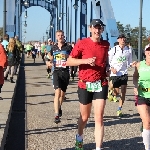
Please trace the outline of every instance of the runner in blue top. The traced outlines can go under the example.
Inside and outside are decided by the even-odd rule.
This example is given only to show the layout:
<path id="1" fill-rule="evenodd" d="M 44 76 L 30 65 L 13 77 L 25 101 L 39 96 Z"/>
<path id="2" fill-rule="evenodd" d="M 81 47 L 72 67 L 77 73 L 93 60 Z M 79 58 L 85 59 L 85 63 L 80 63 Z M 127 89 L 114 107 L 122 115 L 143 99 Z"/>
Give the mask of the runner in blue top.
<path id="1" fill-rule="evenodd" d="M 3 42 L 1 43 L 3 46 L 6 51 L 7 49 L 7 48 L 9 41 L 8 43 L 9 38 L 8 34 L 5 34 L 4 37 Z"/>
<path id="2" fill-rule="evenodd" d="M 51 43 L 51 39 L 48 39 L 48 44 L 46 45 L 45 54 L 46 67 L 48 75 L 47 74 L 47 78 L 50 78 L 51 68 L 51 66 L 49 66 L 50 60 L 49 53 L 50 55 L 51 47 L 52 47 Z"/>

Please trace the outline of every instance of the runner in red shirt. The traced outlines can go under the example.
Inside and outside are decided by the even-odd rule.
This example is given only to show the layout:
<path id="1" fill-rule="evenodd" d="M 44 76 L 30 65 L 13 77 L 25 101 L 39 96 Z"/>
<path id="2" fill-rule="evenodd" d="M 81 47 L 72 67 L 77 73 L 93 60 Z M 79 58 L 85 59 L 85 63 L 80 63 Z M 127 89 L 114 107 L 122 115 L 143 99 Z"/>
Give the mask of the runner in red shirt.
<path id="1" fill-rule="evenodd" d="M 96 150 L 100 150 L 102 144 L 104 132 L 103 117 L 104 109 L 106 102 L 108 90 L 108 82 L 106 78 L 106 73 L 109 68 L 107 65 L 108 54 L 109 44 L 106 40 L 101 40 L 101 34 L 103 30 L 104 25 L 102 21 L 98 19 L 93 19 L 89 27 L 89 29 L 91 33 L 91 37 L 85 38 L 82 40 L 78 41 L 71 53 L 67 61 L 67 66 L 79 66 L 79 72 L 78 93 L 80 105 L 80 117 L 78 121 L 78 133 L 76 136 L 76 142 L 75 149 L 78 150 L 83 150 L 83 130 L 87 122 L 90 115 L 92 103 L 92 99 L 93 101 L 95 117 L 95 132 Z"/>

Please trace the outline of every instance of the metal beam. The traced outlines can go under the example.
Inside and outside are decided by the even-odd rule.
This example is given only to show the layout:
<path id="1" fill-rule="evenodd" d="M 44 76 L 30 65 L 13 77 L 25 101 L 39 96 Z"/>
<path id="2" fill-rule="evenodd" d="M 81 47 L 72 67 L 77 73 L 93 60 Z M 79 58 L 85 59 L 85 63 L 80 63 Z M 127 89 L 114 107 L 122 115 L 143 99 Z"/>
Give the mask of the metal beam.
<path id="1" fill-rule="evenodd" d="M 6 11 L 7 13 L 6 8 L 6 0 L 3 0 L 3 37 L 6 33 Z"/>
<path id="2" fill-rule="evenodd" d="M 80 1 L 81 5 L 80 18 L 80 39 L 85 38 L 83 37 L 87 37 L 87 0 L 82 0 Z"/>
<path id="3" fill-rule="evenodd" d="M 139 25 L 139 38 L 138 42 L 139 40 L 138 45 L 138 61 L 139 61 L 143 60 L 142 55 L 143 57 L 142 52 L 143 54 L 142 45 L 142 10 L 143 4 L 143 0 L 140 0 L 140 12 Z"/>
<path id="4" fill-rule="evenodd" d="M 69 15 L 70 19 L 69 18 L 70 22 L 70 24 L 69 22 L 70 26 L 70 42 L 72 42 L 72 34 L 73 36 L 72 31 L 72 0 L 71 1 L 71 5 L 70 3 L 71 6 Z"/>

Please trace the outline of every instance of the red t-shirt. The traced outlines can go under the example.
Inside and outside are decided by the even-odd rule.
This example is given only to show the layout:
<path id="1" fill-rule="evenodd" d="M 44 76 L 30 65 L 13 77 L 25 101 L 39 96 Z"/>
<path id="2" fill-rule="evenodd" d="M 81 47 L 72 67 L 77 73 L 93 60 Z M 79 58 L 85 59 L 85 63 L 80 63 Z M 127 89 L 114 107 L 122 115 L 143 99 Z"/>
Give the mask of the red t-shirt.
<path id="1" fill-rule="evenodd" d="M 107 85 L 108 83 L 108 81 L 106 79 L 106 62 L 108 58 L 109 42 L 105 40 L 103 40 L 99 42 L 93 42 L 90 37 L 79 41 L 75 46 L 72 51 L 70 55 L 72 58 L 85 59 L 89 58 L 96 57 L 95 66 L 91 66 L 88 64 L 83 64 L 79 66 L 79 79 L 78 86 L 81 88 L 85 89 L 86 87 L 86 82 L 94 82 L 100 80 L 102 81 L 102 85 Z"/>

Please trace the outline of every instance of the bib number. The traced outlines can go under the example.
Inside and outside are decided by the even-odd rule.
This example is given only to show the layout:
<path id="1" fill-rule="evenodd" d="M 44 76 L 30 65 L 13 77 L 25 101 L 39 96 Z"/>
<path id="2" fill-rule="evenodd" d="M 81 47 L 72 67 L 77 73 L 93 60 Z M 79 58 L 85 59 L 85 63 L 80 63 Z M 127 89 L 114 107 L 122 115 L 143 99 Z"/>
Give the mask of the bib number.
<path id="1" fill-rule="evenodd" d="M 56 67 L 59 67 L 66 68 L 66 60 L 56 60 Z"/>
<path id="2" fill-rule="evenodd" d="M 86 82 L 86 87 L 87 91 L 92 92 L 101 92 L 102 91 L 101 80 L 94 82 Z"/>

